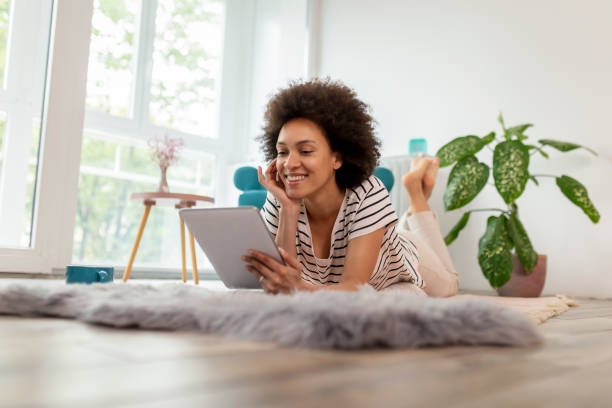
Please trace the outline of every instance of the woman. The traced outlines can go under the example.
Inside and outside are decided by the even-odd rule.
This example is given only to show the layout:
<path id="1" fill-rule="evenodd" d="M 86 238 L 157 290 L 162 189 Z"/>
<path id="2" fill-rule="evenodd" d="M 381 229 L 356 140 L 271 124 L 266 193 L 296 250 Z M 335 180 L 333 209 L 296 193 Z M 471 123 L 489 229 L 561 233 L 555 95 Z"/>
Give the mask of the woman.
<path id="1" fill-rule="evenodd" d="M 269 101 L 265 117 L 264 134 L 260 137 L 267 160 L 272 160 L 265 173 L 259 167 L 259 180 L 268 192 L 262 215 L 280 250 L 285 266 L 264 253 L 253 251 L 243 257 L 248 269 L 258 277 L 265 291 L 271 293 L 289 293 L 296 290 L 356 290 L 367 282 L 379 291 L 400 282 L 408 282 L 414 291 L 432 296 L 450 296 L 457 292 L 458 280 L 436 220 L 427 203 L 435 182 L 439 159 L 418 158 L 413 161 L 413 168 L 402 180 L 410 197 L 411 207 L 399 223 L 384 185 L 373 174 L 379 155 L 379 140 L 374 136 L 373 121 L 366 106 L 351 89 L 338 82 L 317 79 L 306 82 L 298 82 L 279 92 Z"/>

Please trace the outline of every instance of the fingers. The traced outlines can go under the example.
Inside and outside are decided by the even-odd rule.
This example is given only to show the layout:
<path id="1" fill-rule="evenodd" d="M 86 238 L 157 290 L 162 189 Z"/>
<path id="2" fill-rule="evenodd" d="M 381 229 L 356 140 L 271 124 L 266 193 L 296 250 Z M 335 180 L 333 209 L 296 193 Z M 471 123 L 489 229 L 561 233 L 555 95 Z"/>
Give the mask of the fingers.
<path id="1" fill-rule="evenodd" d="M 272 179 L 271 174 L 271 169 L 273 165 L 273 161 L 270 165 L 268 165 L 265 171 L 265 178 L 264 176 L 264 172 L 261 166 L 258 166 L 258 180 L 262 185 L 267 186 L 269 185 Z"/>
<path id="2" fill-rule="evenodd" d="M 276 294 L 281 293 L 289 293 L 290 291 L 282 285 L 275 283 L 273 279 L 267 278 L 265 274 L 261 273 L 261 264 L 255 266 L 251 264 L 247 264 L 246 268 L 257 277 L 263 290 L 268 293 Z"/>
<path id="3" fill-rule="evenodd" d="M 250 250 L 249 253 L 252 256 L 243 256 L 242 259 L 250 264 L 253 268 L 267 279 L 268 279 L 274 283 L 280 285 L 283 283 L 281 278 L 284 274 L 280 263 L 271 257 L 258 251 L 254 251 Z"/>
<path id="4" fill-rule="evenodd" d="M 418 157 L 411 160 L 410 172 L 414 172 L 418 174 L 418 175 L 422 177 L 422 176 L 428 168 L 430 160 L 424 157 Z"/>
<path id="5" fill-rule="evenodd" d="M 282 284 L 281 280 L 276 272 L 275 272 L 266 265 L 254 258 L 250 260 L 250 264 L 246 267 L 252 272 L 257 273 L 261 275 L 267 281 L 273 283 L 277 285 L 281 285 Z"/>
<path id="6" fill-rule="evenodd" d="M 266 170 L 266 179 L 269 181 L 278 181 L 276 175 L 277 177 L 278 168 L 277 170 L 276 160 L 273 160 L 268 166 Z"/>
<path id="7" fill-rule="evenodd" d="M 268 293 L 277 294 L 279 293 L 279 290 L 273 283 L 266 279 L 264 279 L 261 281 L 261 285 L 264 291 Z"/>
<path id="8" fill-rule="evenodd" d="M 242 256 L 241 259 L 247 263 L 246 268 L 257 276 L 263 276 L 263 280 L 260 280 L 262 286 L 267 292 L 276 293 L 290 293 L 294 290 L 299 289 L 301 282 L 302 284 L 301 275 L 302 268 L 298 261 L 281 248 L 280 249 L 282 259 L 287 263 L 285 265 L 268 255 L 259 251 L 253 250 L 249 250 L 249 255 Z"/>
<path id="9" fill-rule="evenodd" d="M 258 166 L 258 181 L 270 192 L 281 202 L 286 194 L 284 185 L 281 180 L 277 178 L 278 173 L 276 165 L 276 161 L 272 161 L 268 166 L 265 171 L 265 178 L 264 173 L 260 166 Z"/>
<path id="10" fill-rule="evenodd" d="M 264 275 L 259 268 L 261 268 L 261 264 L 255 266 L 251 264 L 248 264 L 245 266 L 247 270 L 255 275 L 260 283 L 261 286 L 264 291 L 275 294 L 279 293 L 280 287 L 271 280 Z"/>

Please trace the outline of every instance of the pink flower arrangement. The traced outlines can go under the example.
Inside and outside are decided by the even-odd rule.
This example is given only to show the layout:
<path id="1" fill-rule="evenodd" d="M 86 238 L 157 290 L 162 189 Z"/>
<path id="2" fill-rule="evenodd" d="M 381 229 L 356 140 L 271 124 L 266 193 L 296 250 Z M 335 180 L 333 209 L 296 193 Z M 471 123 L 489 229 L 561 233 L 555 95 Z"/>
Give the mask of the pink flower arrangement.
<path id="1" fill-rule="evenodd" d="M 166 133 L 163 138 L 155 137 L 149 139 L 148 144 L 151 150 L 151 159 L 159 165 L 162 169 L 166 169 L 173 164 L 179 159 L 181 149 L 184 145 L 184 142 L 182 138 L 169 138 Z"/>

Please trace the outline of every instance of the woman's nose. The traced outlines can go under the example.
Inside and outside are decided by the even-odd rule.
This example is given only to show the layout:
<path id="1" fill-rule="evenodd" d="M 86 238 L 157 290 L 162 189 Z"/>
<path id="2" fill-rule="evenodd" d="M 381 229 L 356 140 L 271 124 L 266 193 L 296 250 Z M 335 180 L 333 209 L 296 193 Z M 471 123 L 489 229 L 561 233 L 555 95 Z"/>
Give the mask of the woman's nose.
<path id="1" fill-rule="evenodd" d="M 299 166 L 299 158 L 297 154 L 293 153 L 289 153 L 285 164 L 287 168 L 294 168 Z"/>

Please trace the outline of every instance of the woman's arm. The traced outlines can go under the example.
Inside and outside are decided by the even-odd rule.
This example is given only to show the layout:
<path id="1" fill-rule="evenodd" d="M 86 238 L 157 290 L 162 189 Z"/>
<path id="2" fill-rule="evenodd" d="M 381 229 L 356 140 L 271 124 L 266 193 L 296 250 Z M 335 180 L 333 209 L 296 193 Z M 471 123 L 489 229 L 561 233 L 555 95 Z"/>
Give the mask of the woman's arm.
<path id="1" fill-rule="evenodd" d="M 368 283 L 376 265 L 381 246 L 386 228 L 380 228 L 380 229 L 353 239 L 349 241 L 345 257 L 344 270 L 341 282 L 336 285 L 312 285 L 314 290 L 357 290 L 359 286 L 363 285 Z"/>
<path id="2" fill-rule="evenodd" d="M 261 167 L 258 168 L 258 180 L 276 199 L 280 204 L 280 208 L 278 214 L 278 227 L 276 233 L 275 241 L 278 247 L 283 249 L 291 256 L 297 258 L 296 243 L 296 237 L 298 220 L 301 208 L 301 201 L 292 199 L 287 196 L 284 186 L 278 179 L 277 174 L 276 161 L 272 161 L 266 170 L 265 179 Z"/>
<path id="3" fill-rule="evenodd" d="M 344 272 L 341 283 L 334 285 L 314 285 L 301 280 L 302 267 L 294 256 L 290 256 L 286 250 L 281 249 L 281 256 L 287 265 L 282 265 L 273 258 L 258 251 L 249 251 L 249 256 L 244 256 L 243 260 L 247 263 L 247 269 L 263 280 L 261 280 L 264 291 L 272 293 L 289 293 L 296 290 L 314 291 L 319 290 L 332 290 L 355 291 L 359 286 L 368 283 L 377 261 L 384 234 L 386 228 L 382 228 L 351 240 L 348 245 L 345 259 Z"/>
<path id="4" fill-rule="evenodd" d="M 297 209 L 286 209 L 282 207 L 279 211 L 279 222 L 277 234 L 275 240 L 278 247 L 284 249 L 292 258 L 297 258 L 296 243 L 297 225 L 300 212 L 299 206 Z"/>

